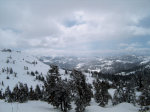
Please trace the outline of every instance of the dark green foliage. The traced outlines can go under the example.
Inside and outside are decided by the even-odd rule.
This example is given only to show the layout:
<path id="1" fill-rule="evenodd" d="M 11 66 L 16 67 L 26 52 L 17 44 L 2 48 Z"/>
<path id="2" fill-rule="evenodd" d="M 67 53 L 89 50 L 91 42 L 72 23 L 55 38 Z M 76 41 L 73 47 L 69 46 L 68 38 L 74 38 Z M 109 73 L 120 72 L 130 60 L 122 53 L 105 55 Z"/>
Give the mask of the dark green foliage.
<path id="1" fill-rule="evenodd" d="M 62 108 L 60 109 L 64 112 L 66 112 L 71 108 L 70 101 L 71 101 L 70 88 L 67 82 L 62 81 L 59 74 L 58 69 L 58 67 L 56 66 L 51 66 L 51 68 L 48 73 L 48 75 L 45 82 L 45 93 L 47 97 L 43 99 L 45 99 L 54 106 L 58 107 L 56 108 Z"/>
<path id="2" fill-rule="evenodd" d="M 136 102 L 135 87 L 131 82 L 128 84 L 127 84 L 124 92 L 125 96 L 123 97 L 125 97 L 125 101 L 129 103 L 132 103 L 134 106 Z"/>
<path id="3" fill-rule="evenodd" d="M 22 103 L 27 101 L 28 99 L 28 89 L 27 84 L 24 84 L 24 86 L 22 83 L 20 83 L 18 88 L 18 85 L 15 86 L 11 94 L 11 101 L 16 102 Z"/>
<path id="4" fill-rule="evenodd" d="M 6 79 L 10 79 L 8 75 L 6 78 Z"/>
<path id="5" fill-rule="evenodd" d="M 39 74 L 39 72 L 37 71 L 35 71 L 35 74 Z"/>
<path id="6" fill-rule="evenodd" d="M 35 74 L 32 70 L 31 72 L 31 75 L 34 76 L 35 76 Z"/>
<path id="7" fill-rule="evenodd" d="M 115 91 L 114 96 L 112 101 L 113 105 L 116 105 L 120 103 L 125 102 L 124 93 L 123 85 L 121 83 L 118 87 L 117 85 L 117 90 Z"/>
<path id="8" fill-rule="evenodd" d="M 109 93 L 108 92 L 109 87 L 109 83 L 105 81 L 99 81 L 97 78 L 96 82 L 92 83 L 94 84 L 95 93 L 94 97 L 97 103 L 99 103 L 99 105 L 103 107 L 108 104 L 109 99 L 111 99 L 111 97 Z"/>
<path id="9" fill-rule="evenodd" d="M 42 98 L 42 93 L 40 89 L 39 85 L 36 85 L 35 92 L 36 98 L 37 100 Z"/>
<path id="10" fill-rule="evenodd" d="M 150 86 L 146 86 L 143 90 L 139 100 L 140 105 L 145 106 L 146 106 L 150 105 Z"/>
<path id="11" fill-rule="evenodd" d="M 19 90 L 18 94 L 19 98 L 18 97 L 18 102 L 22 103 L 27 101 L 28 99 L 28 88 L 26 84 L 24 86 L 21 82 L 19 85 Z"/>
<path id="12" fill-rule="evenodd" d="M 69 71 L 65 70 L 65 74 L 68 74 L 68 72 Z"/>
<path id="13" fill-rule="evenodd" d="M 77 111 L 75 112 L 82 112 L 84 111 L 86 106 L 88 106 L 91 100 L 91 98 L 93 95 L 92 90 L 91 92 L 91 87 L 88 83 L 87 85 L 85 78 L 86 79 L 84 75 L 83 76 L 82 72 L 75 70 L 73 70 L 71 75 L 73 76 L 73 83 L 74 87 L 72 88 L 74 88 L 75 96 L 75 102 L 76 106 L 77 106 L 75 110 Z"/>
<path id="14" fill-rule="evenodd" d="M 67 112 L 71 107 L 70 103 L 71 99 L 70 96 L 70 92 L 69 85 L 63 81 L 61 79 L 58 71 L 58 67 L 56 66 L 51 66 L 51 69 L 49 70 L 48 75 L 44 84 L 45 84 L 45 96 L 48 96 L 45 98 L 43 98 L 54 106 L 56 106 L 58 108 L 60 107 L 63 112 Z"/>
<path id="15" fill-rule="evenodd" d="M 9 71 L 11 75 L 12 73 L 13 75 L 13 69 L 11 67 Z"/>
<path id="16" fill-rule="evenodd" d="M 13 96 L 13 100 L 14 102 L 18 102 L 19 98 L 19 90 L 20 92 L 18 85 L 16 85 L 13 90 L 12 94 Z"/>
<path id="17" fill-rule="evenodd" d="M 138 112 L 149 112 L 150 110 L 150 109 L 147 105 L 146 107 L 141 107 Z"/>
<path id="18" fill-rule="evenodd" d="M 126 84 L 122 82 L 120 82 L 120 83 L 117 87 L 117 91 L 116 89 L 112 102 L 113 100 L 113 105 L 120 104 L 118 103 L 126 102 L 131 103 L 135 105 L 136 102 L 135 89 L 134 85 L 130 82 L 129 84 Z"/>
<path id="19" fill-rule="evenodd" d="M 0 99 L 4 99 L 4 97 L 1 90 L 0 91 Z"/>
<path id="20" fill-rule="evenodd" d="M 8 86 L 5 91 L 5 101 L 8 102 L 12 102 L 11 96 L 12 96 L 11 92 L 9 88 L 9 86 Z"/>
<path id="21" fill-rule="evenodd" d="M 2 82 L 2 86 L 4 86 L 3 80 Z"/>
<path id="22" fill-rule="evenodd" d="M 44 82 L 45 79 L 44 78 L 42 75 L 38 75 L 37 74 L 36 79 Z"/>
<path id="23" fill-rule="evenodd" d="M 29 100 L 37 100 L 37 97 L 31 85 L 29 93 Z"/>

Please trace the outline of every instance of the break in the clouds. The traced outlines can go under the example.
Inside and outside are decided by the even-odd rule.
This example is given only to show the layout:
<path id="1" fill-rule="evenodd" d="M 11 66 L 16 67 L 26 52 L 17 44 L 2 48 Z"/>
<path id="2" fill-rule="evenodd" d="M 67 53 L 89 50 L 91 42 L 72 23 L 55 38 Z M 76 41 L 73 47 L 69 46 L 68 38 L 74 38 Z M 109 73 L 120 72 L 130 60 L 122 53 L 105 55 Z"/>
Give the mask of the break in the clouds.
<path id="1" fill-rule="evenodd" d="M 0 0 L 0 48 L 10 48 L 23 50 L 23 51 L 40 55 L 72 55 L 87 56 L 102 55 L 135 54 L 140 54 L 149 55 L 150 53 L 150 1 L 148 0 L 88 0 L 24 0 Z"/>

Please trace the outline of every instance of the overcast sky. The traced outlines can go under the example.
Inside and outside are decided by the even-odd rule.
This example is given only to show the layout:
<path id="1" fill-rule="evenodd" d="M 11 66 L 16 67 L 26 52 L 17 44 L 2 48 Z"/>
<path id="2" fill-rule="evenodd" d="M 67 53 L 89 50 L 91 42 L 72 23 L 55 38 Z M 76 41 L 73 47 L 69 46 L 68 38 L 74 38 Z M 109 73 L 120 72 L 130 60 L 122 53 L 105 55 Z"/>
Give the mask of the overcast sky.
<path id="1" fill-rule="evenodd" d="M 10 48 L 19 50 L 36 55 L 57 55 L 94 56 L 126 54 L 137 54 L 150 55 L 150 0 L 0 0 L 0 48 Z"/>

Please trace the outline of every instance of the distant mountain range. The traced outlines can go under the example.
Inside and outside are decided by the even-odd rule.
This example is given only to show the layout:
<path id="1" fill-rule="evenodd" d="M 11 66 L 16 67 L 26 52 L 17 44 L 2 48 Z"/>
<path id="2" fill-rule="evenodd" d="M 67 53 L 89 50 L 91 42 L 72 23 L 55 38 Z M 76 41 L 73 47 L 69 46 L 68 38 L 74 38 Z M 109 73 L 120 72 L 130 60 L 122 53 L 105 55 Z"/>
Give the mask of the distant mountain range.
<path id="1" fill-rule="evenodd" d="M 122 56 L 118 56 L 103 58 L 95 57 L 89 58 L 91 57 L 86 58 L 72 57 L 64 57 L 66 56 L 57 57 L 43 56 L 39 58 L 39 60 L 46 64 L 53 64 L 59 66 L 61 68 L 71 70 L 75 68 L 83 71 L 96 71 L 106 73 L 119 73 L 125 71 L 132 71 L 141 67 L 149 67 L 150 61 L 150 56 L 143 56 L 129 55 L 126 55 Z"/>

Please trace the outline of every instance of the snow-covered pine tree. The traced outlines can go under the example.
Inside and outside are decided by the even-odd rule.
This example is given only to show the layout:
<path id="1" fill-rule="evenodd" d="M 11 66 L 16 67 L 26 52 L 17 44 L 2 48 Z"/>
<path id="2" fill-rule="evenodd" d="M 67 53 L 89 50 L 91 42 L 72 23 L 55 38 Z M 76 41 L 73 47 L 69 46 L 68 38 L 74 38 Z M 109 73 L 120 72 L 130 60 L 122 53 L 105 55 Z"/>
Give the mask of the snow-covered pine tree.
<path id="1" fill-rule="evenodd" d="M 91 101 L 91 98 L 93 94 L 90 87 L 86 82 L 86 80 L 85 76 L 82 72 L 75 70 L 73 70 L 71 74 L 73 77 L 73 83 L 74 87 L 75 91 L 74 89 L 75 95 L 75 99 L 76 109 L 75 107 L 76 112 L 84 112 L 86 106 L 88 106 L 90 101 Z"/>
<path id="2" fill-rule="evenodd" d="M 59 104 L 62 111 L 65 112 L 67 112 L 70 108 L 71 110 L 71 94 L 70 89 L 71 91 L 69 83 L 65 82 L 61 80 L 55 85 L 57 86 L 56 93 L 55 92 L 56 96 L 55 97 L 56 101 L 60 103 L 61 104 Z"/>
<path id="3" fill-rule="evenodd" d="M 58 108 L 60 107 L 63 112 L 67 112 L 71 107 L 70 102 L 71 98 L 70 97 L 70 93 L 69 84 L 68 86 L 67 82 L 62 81 L 59 74 L 58 69 L 58 67 L 56 66 L 51 66 L 51 68 L 48 73 L 48 75 L 44 84 L 45 84 L 45 93 L 43 93 L 47 95 L 43 95 L 48 97 L 44 98 L 45 99 L 54 106 L 56 106 Z"/>
<path id="4" fill-rule="evenodd" d="M 114 96 L 112 100 L 113 105 L 116 105 L 125 101 L 124 94 L 125 96 L 123 88 L 123 84 L 121 82 L 119 86 L 117 86 L 117 90 L 115 91 Z"/>
<path id="5" fill-rule="evenodd" d="M 3 99 L 3 95 L 1 89 L 0 92 L 0 99 Z"/>
<path id="6" fill-rule="evenodd" d="M 95 93 L 94 97 L 95 95 L 95 99 L 98 104 L 99 102 L 99 105 L 103 107 L 107 104 L 108 104 L 109 99 L 111 99 L 111 97 L 109 93 L 108 92 L 109 87 L 109 83 L 105 81 L 101 81 L 103 82 L 99 81 L 99 79 L 97 79 L 96 82 L 92 83 L 94 84 Z"/>
<path id="7" fill-rule="evenodd" d="M 18 83 L 14 88 L 12 92 L 13 97 L 13 101 L 18 102 L 19 98 L 19 92 Z"/>
<path id="8" fill-rule="evenodd" d="M 45 83 L 44 81 L 45 90 L 46 94 L 45 92 L 46 96 L 45 94 L 46 98 L 45 97 L 46 101 L 48 101 L 48 102 L 53 104 L 54 100 L 56 87 L 56 83 L 58 82 L 60 78 L 59 79 L 58 67 L 54 66 L 51 66 L 51 68 L 48 72 L 46 79 Z"/>
<path id="9" fill-rule="evenodd" d="M 28 89 L 25 84 L 24 86 L 21 82 L 19 85 L 19 90 L 18 94 L 19 92 L 19 97 L 18 102 L 22 103 L 28 100 Z"/>
<path id="10" fill-rule="evenodd" d="M 133 83 L 128 83 L 130 84 L 127 84 L 125 89 L 124 92 L 125 101 L 129 103 L 132 103 L 134 106 L 136 102 L 135 87 L 131 84 Z"/>
<path id="11" fill-rule="evenodd" d="M 11 92 L 9 88 L 9 86 L 8 86 L 5 91 L 5 101 L 8 102 L 12 102 L 12 96 Z"/>
<path id="12" fill-rule="evenodd" d="M 36 85 L 35 92 L 35 94 L 37 98 L 36 97 L 37 100 L 42 98 L 42 93 L 40 89 L 39 85 Z"/>
<path id="13" fill-rule="evenodd" d="M 29 100 L 35 100 L 36 98 L 35 92 L 34 91 L 31 85 L 29 93 Z"/>
<path id="14" fill-rule="evenodd" d="M 11 75 L 12 73 L 13 75 L 13 69 L 11 67 L 9 71 Z"/>
<path id="15" fill-rule="evenodd" d="M 139 96 L 139 101 L 140 105 L 145 106 L 150 105 L 150 86 L 145 86 L 143 90 L 142 89 L 142 93 L 140 97 Z"/>

